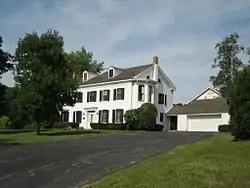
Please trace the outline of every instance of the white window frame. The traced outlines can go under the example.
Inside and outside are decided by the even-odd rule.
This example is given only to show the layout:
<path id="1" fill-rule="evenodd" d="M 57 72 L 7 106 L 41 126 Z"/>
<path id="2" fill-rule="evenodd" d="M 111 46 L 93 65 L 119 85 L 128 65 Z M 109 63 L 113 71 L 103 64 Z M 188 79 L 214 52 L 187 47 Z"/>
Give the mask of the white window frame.
<path id="1" fill-rule="evenodd" d="M 145 85 L 138 85 L 138 101 L 144 101 L 145 99 Z M 141 92 L 140 91 L 140 87 L 142 87 Z"/>

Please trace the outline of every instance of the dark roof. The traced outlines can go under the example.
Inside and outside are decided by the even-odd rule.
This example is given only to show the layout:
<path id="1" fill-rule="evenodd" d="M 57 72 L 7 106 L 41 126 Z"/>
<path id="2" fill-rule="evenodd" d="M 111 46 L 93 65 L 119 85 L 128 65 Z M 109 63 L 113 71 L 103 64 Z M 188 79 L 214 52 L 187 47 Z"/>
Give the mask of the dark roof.
<path id="1" fill-rule="evenodd" d="M 189 104 L 181 105 L 174 105 L 174 107 L 167 113 L 168 115 L 183 114 L 190 114 L 209 113 L 219 113 L 228 112 L 228 108 L 227 103 L 225 98 L 215 98 L 217 99 L 212 99 L 196 100 Z"/>
<path id="2" fill-rule="evenodd" d="M 120 71 L 122 72 L 117 75 L 111 78 L 108 77 L 108 71 L 105 72 L 87 81 L 80 83 L 80 85 L 84 85 L 100 83 L 107 82 L 122 80 L 131 79 L 135 76 L 142 72 L 151 66 L 153 66 L 153 64 L 147 64 L 149 65 L 145 65 L 133 67 L 123 69 Z"/>

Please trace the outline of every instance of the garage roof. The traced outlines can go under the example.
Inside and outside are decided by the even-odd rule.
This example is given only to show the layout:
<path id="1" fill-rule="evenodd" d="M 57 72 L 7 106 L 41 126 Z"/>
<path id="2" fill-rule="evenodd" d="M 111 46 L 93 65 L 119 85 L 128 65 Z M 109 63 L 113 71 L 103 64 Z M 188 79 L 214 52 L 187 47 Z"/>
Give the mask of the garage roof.
<path id="1" fill-rule="evenodd" d="M 188 114 L 196 114 L 215 113 L 219 113 L 228 112 L 228 108 L 227 103 L 225 98 L 215 98 L 217 99 L 212 99 L 196 100 L 191 103 L 183 105 L 177 105 L 172 108 L 167 114 L 168 115 Z"/>

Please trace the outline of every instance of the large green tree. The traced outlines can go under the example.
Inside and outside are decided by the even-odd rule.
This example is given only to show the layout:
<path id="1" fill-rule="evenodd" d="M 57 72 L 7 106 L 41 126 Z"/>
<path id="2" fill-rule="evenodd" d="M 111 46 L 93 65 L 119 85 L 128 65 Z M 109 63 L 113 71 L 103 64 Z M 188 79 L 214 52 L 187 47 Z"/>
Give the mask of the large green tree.
<path id="1" fill-rule="evenodd" d="M 13 68 L 13 64 L 11 63 L 12 57 L 12 55 L 10 53 L 6 52 L 2 49 L 3 41 L 2 37 L 0 35 L 0 80 L 2 77 L 2 75 Z"/>
<path id="2" fill-rule="evenodd" d="M 21 98 L 17 100 L 11 99 L 14 101 L 14 105 L 19 107 L 17 109 L 29 111 L 29 118 L 36 122 L 37 134 L 40 134 L 40 128 L 42 123 L 49 122 L 51 117 L 62 111 L 64 105 L 74 105 L 74 93 L 77 87 L 77 81 L 72 78 L 72 73 L 70 67 L 70 63 L 68 62 L 63 48 L 64 44 L 63 37 L 59 35 L 59 31 L 49 30 L 48 31 L 39 35 L 35 32 L 31 33 L 27 33 L 24 37 L 19 40 L 15 55 L 15 60 L 16 64 L 14 72 L 17 91 L 14 92 Z M 18 112 L 22 114 L 27 114 L 25 113 Z"/>
<path id="3" fill-rule="evenodd" d="M 250 86 L 250 66 L 246 66 L 243 70 L 238 72 L 235 79 L 234 83 L 230 91 L 230 96 L 228 99 L 229 109 L 230 119 L 230 123 L 232 127 L 231 131 L 236 140 L 242 139 L 245 140 L 250 139 Z"/>
<path id="4" fill-rule="evenodd" d="M 239 44 L 238 39 L 239 41 L 239 36 L 236 32 L 226 37 L 220 42 L 216 44 L 215 48 L 217 51 L 217 56 L 214 60 L 214 65 L 213 63 L 212 68 L 218 68 L 219 70 L 217 76 L 211 76 L 211 78 L 210 79 L 214 87 L 218 88 L 221 92 L 223 96 L 227 96 L 236 74 L 243 66 L 243 62 L 240 60 L 239 56 L 244 50 L 243 46 Z"/>
<path id="5" fill-rule="evenodd" d="M 9 53 L 4 51 L 3 48 L 3 40 L 1 36 L 0 37 L 0 116 L 5 115 L 6 115 L 7 111 L 7 102 L 4 96 L 5 92 L 6 94 L 7 87 L 1 83 L 2 75 L 8 71 L 12 69 L 13 69 L 13 65 L 11 61 L 12 59 L 12 55 Z"/>
<path id="6" fill-rule="evenodd" d="M 97 60 L 93 60 L 93 53 L 91 52 L 85 51 L 87 50 L 83 47 L 82 46 L 81 50 L 73 51 L 67 54 L 67 58 L 70 63 L 72 71 L 79 72 L 81 73 L 86 70 L 95 73 L 99 73 L 103 68 L 103 66 L 104 62 L 97 62 Z"/>

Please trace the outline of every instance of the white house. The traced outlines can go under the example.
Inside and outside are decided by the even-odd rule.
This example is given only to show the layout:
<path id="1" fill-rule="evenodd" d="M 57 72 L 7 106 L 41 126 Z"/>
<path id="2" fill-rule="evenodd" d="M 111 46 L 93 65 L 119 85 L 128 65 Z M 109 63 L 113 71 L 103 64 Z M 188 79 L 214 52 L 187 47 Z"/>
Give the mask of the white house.
<path id="1" fill-rule="evenodd" d="M 112 66 L 98 75 L 85 71 L 82 75 L 82 82 L 79 86 L 78 93 L 78 102 L 72 107 L 66 107 L 67 112 L 64 115 L 64 121 L 75 122 L 81 123 L 80 126 L 86 129 L 91 129 L 90 123 L 122 123 L 124 120 L 123 116 L 126 111 L 130 109 L 134 109 L 140 107 L 143 103 L 150 102 L 155 104 L 158 111 L 157 124 L 163 124 L 165 130 L 167 123 L 165 114 L 173 107 L 173 95 L 176 88 L 158 64 L 158 57 L 155 56 L 152 63 L 145 65 L 127 68 L 119 68 Z"/>
<path id="2" fill-rule="evenodd" d="M 221 96 L 220 92 L 213 88 L 209 87 L 198 95 L 187 104 L 180 104 L 174 105 L 172 109 L 167 113 L 167 120 L 171 127 L 179 131 L 191 131 L 218 132 L 218 126 L 222 124 L 228 124 L 230 117 L 228 113 L 228 108 L 227 104 L 226 99 Z"/>

